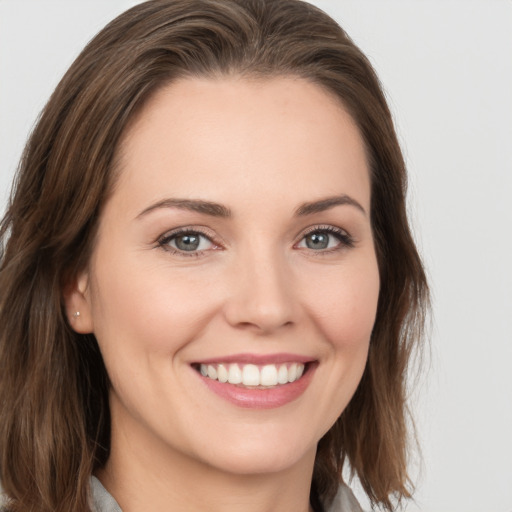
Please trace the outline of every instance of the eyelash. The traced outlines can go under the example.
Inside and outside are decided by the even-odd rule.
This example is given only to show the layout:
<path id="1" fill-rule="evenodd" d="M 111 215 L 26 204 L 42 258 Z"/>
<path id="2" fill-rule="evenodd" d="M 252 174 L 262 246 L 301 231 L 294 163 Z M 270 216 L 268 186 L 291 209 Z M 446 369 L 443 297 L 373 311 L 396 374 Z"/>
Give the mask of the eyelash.
<path id="1" fill-rule="evenodd" d="M 183 227 L 166 234 L 159 238 L 157 242 L 159 247 L 171 254 L 186 257 L 199 257 L 204 256 L 207 250 L 197 251 L 192 251 L 188 252 L 174 248 L 169 245 L 172 241 L 181 235 L 196 235 L 207 239 L 214 247 L 220 247 L 213 240 L 213 238 L 211 234 L 205 230 L 195 227 Z"/>
<path id="2" fill-rule="evenodd" d="M 211 234 L 205 230 L 195 227 L 184 227 L 165 234 L 157 240 L 158 247 L 174 255 L 185 257 L 204 257 L 209 250 L 217 250 L 221 246 L 215 242 Z M 349 233 L 342 229 L 329 225 L 322 225 L 309 228 L 294 246 L 295 247 L 300 243 L 308 236 L 315 233 L 332 235 L 340 242 L 336 247 L 320 250 L 316 250 L 308 248 L 305 249 L 319 255 L 325 255 L 345 249 L 354 247 L 355 243 L 353 238 Z M 188 252 L 171 247 L 170 243 L 181 235 L 194 235 L 206 238 L 215 248 Z"/>
<path id="3" fill-rule="evenodd" d="M 325 255 L 345 249 L 355 247 L 355 240 L 348 232 L 340 228 L 330 225 L 320 225 L 308 229 L 302 236 L 299 243 L 308 236 L 315 233 L 320 233 L 324 234 L 326 233 L 335 237 L 339 241 L 339 245 L 335 247 L 322 250 L 318 250 L 308 249 L 318 255 Z"/>

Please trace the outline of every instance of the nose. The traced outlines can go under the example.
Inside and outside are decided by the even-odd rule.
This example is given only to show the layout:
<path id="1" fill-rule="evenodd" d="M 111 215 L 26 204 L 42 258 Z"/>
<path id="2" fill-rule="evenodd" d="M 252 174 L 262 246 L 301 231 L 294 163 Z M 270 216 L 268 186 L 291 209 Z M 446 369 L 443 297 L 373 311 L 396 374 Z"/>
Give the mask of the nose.
<path id="1" fill-rule="evenodd" d="M 233 265 L 230 283 L 229 297 L 225 305 L 225 317 L 228 323 L 236 328 L 249 330 L 262 335 L 270 334 L 281 329 L 292 326 L 297 322 L 299 314 L 299 307 L 298 298 L 294 292 L 293 275 L 284 258 L 268 252 L 264 254 L 255 252 L 239 260 Z"/>

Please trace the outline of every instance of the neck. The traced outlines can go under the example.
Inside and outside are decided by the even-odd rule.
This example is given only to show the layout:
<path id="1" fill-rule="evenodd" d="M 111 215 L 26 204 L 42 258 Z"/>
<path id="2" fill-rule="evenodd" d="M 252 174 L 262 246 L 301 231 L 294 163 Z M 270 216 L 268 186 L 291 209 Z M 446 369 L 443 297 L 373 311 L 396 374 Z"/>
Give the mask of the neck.
<path id="1" fill-rule="evenodd" d="M 111 458 L 108 464 L 98 475 L 104 486 L 114 497 L 124 512 L 141 512 L 145 510 L 156 512 L 180 511 L 197 512 L 207 510 L 213 512 L 266 512 L 274 510 L 285 512 L 307 512 L 311 510 L 309 500 L 311 476 L 305 477 L 304 472 L 293 469 L 273 474 L 249 475 L 238 475 L 207 468 L 193 468 L 185 462 L 178 464 L 178 457 L 162 471 L 154 466 L 137 466 L 121 458 Z"/>
<path id="2" fill-rule="evenodd" d="M 281 512 L 307 512 L 312 510 L 309 503 L 310 488 L 316 449 L 312 448 L 303 457 L 290 467 L 276 472 L 246 474 L 220 469 L 204 463 L 196 458 L 163 444 L 159 440 L 142 436 L 135 436 L 137 442 L 128 442 L 133 437 L 133 431 L 120 430 L 113 423 L 112 432 L 111 454 L 105 467 L 96 475 L 119 504 L 123 512 L 141 512 L 145 510 L 156 512 L 180 511 L 197 512 L 207 510 L 211 512 L 267 512 L 277 510 Z"/>

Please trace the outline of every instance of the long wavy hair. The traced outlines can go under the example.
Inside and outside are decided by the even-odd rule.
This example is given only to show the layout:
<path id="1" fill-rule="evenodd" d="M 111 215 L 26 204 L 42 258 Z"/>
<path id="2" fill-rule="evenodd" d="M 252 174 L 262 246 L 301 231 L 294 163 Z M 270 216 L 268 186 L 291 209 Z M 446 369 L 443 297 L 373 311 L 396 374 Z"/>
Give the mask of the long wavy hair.
<path id="1" fill-rule="evenodd" d="M 298 0 L 153 0 L 135 6 L 110 23 L 90 42 L 68 70 L 45 107 L 25 147 L 0 234 L 0 479 L 8 499 L 7 511 L 89 512 L 89 476 L 107 462 L 110 442 L 109 381 L 94 335 L 79 335 L 70 328 L 63 306 L 63 289 L 88 264 L 102 208 L 116 181 L 115 155 L 118 142 L 130 121 L 155 91 L 179 78 L 223 76 L 260 77 L 292 76 L 308 80 L 337 96 L 356 122 L 366 145 L 371 175 L 371 220 L 379 266 L 381 289 L 365 372 L 352 400 L 328 433 L 320 440 L 315 463 L 312 488 L 323 503 L 328 504 L 335 493 L 346 465 L 358 479 L 373 504 L 389 510 L 404 497 L 410 497 L 411 487 L 407 471 L 408 445 L 406 379 L 411 355 L 420 343 L 429 298 L 424 270 L 409 229 L 405 205 L 406 169 L 380 82 L 368 60 L 337 23 L 319 9 Z"/>

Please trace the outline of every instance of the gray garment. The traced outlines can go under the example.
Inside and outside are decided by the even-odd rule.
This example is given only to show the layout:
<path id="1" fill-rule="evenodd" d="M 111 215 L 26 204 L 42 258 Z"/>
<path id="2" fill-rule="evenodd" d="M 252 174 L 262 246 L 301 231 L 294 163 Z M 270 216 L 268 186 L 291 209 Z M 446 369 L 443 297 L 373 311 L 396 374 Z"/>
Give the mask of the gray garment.
<path id="1" fill-rule="evenodd" d="M 123 512 L 119 506 L 115 500 L 108 492 L 101 483 L 96 477 L 92 476 L 91 479 L 91 506 L 92 512 Z"/>
<path id="2" fill-rule="evenodd" d="M 103 486 L 97 478 L 92 477 L 91 482 L 91 486 L 92 502 L 91 507 L 94 512 L 123 512 L 114 499 Z M 341 485 L 337 494 L 331 506 L 326 512 L 363 512 L 352 492 L 346 485 Z"/>
<path id="3" fill-rule="evenodd" d="M 93 512 L 122 512 L 120 507 L 112 496 L 108 492 L 94 475 L 91 479 L 91 508 Z M 349 487 L 343 484 L 340 488 L 331 506 L 326 512 L 363 512 Z M 4 504 L 2 488 L 0 484 L 0 507 Z"/>

